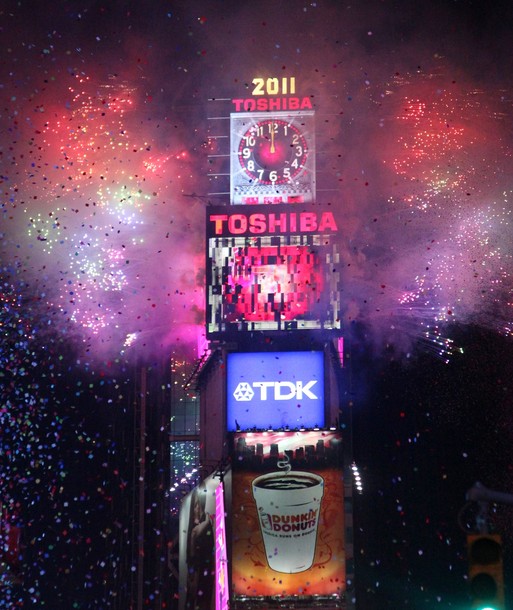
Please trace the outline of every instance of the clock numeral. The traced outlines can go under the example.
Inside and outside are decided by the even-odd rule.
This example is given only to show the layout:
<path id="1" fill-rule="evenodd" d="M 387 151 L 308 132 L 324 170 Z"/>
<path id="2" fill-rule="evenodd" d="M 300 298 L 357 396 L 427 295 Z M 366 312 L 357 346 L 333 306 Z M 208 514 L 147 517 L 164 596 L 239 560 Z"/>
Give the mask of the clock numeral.
<path id="1" fill-rule="evenodd" d="M 277 171 L 274 170 L 269 172 L 269 180 L 273 183 L 275 183 L 278 178 L 278 174 Z"/>
<path id="2" fill-rule="evenodd" d="M 250 147 L 254 147 L 256 142 L 255 137 L 251 134 L 247 134 L 249 135 L 244 135 L 243 138 L 245 141 L 246 146 Z"/>
<path id="3" fill-rule="evenodd" d="M 242 153 L 242 157 L 245 159 L 249 159 L 251 155 L 251 150 L 248 148 L 243 148 Z"/>

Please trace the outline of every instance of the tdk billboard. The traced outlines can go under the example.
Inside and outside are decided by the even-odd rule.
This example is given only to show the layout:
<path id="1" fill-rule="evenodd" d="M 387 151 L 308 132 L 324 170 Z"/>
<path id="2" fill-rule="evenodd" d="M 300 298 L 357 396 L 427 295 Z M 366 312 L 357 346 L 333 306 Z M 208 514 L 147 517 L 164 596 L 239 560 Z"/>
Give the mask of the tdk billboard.
<path id="1" fill-rule="evenodd" d="M 297 427 L 311 428 L 324 426 L 324 360 L 322 352 L 272 352 L 230 353 L 227 358 L 227 431 L 234 431 L 255 428 L 259 429 Z"/>

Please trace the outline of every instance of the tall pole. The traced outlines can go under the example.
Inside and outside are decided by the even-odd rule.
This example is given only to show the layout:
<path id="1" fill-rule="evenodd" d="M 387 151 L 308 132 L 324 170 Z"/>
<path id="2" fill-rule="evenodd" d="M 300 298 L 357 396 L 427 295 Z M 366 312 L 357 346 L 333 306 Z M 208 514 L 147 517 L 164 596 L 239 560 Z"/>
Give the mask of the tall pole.
<path id="1" fill-rule="evenodd" d="M 146 415 L 147 379 L 147 370 L 143 366 L 141 370 L 140 405 L 139 442 L 139 479 L 138 492 L 139 496 L 138 511 L 138 559 L 137 563 L 138 567 L 137 594 L 137 610 L 143 610 L 144 561 L 144 539 L 145 517 L 145 449 Z"/>

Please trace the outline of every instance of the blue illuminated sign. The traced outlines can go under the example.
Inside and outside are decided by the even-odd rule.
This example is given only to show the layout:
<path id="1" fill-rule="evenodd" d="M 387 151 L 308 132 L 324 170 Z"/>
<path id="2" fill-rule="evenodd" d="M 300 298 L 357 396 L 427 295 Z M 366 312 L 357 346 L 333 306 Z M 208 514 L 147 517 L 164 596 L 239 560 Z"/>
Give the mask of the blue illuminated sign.
<path id="1" fill-rule="evenodd" d="M 298 427 L 311 428 L 324 426 L 324 358 L 322 352 L 303 351 L 305 352 L 269 352 L 229 353 L 227 361 L 227 431 L 252 429 L 283 428 L 287 426 L 292 429 Z"/>

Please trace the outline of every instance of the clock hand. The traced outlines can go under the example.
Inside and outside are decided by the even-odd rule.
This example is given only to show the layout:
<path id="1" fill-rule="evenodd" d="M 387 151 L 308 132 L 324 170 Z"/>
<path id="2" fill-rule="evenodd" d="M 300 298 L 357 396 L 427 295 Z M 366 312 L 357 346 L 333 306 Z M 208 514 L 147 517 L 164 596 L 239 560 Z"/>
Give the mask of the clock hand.
<path id="1" fill-rule="evenodd" d="M 274 123 L 271 123 L 271 140 L 270 153 L 273 154 L 275 153 L 274 134 L 275 136 L 274 127 Z"/>

